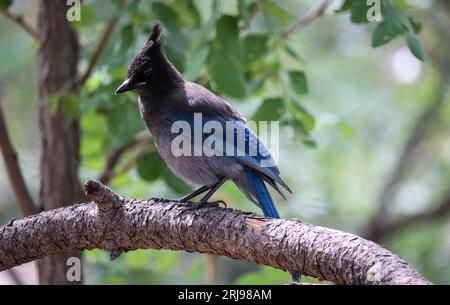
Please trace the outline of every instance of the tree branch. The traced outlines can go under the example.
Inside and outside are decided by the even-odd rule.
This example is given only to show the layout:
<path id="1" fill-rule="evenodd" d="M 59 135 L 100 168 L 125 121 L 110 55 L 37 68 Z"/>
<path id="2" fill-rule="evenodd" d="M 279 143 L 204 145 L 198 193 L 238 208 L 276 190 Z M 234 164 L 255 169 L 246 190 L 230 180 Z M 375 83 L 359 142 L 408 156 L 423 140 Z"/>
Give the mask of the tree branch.
<path id="1" fill-rule="evenodd" d="M 333 1 L 334 0 L 325 0 L 315 8 L 308 12 L 306 16 L 299 20 L 286 30 L 282 35 L 283 39 L 288 40 L 293 33 L 301 30 L 307 26 L 316 19 L 321 16 L 322 16 L 326 9 L 330 6 Z"/>
<path id="2" fill-rule="evenodd" d="M 83 75 L 79 81 L 79 86 L 82 87 L 91 75 L 101 56 L 118 22 L 119 18 L 118 16 L 114 16 L 111 20 L 107 26 L 94 53 L 89 62 L 88 67 L 86 71 Z M 123 8 L 127 1 L 123 1 L 117 8 L 118 12 Z"/>
<path id="3" fill-rule="evenodd" d="M 389 217 L 382 223 L 377 226 L 371 227 L 371 229 L 368 233 L 366 237 L 370 240 L 375 241 L 379 241 L 386 237 L 387 235 L 391 235 L 409 226 L 427 222 L 434 221 L 446 218 L 450 213 L 450 191 L 448 191 L 444 199 L 433 210 L 429 211 L 419 214 L 401 218 L 397 219 L 392 219 Z"/>
<path id="4" fill-rule="evenodd" d="M 106 164 L 102 172 L 97 179 L 104 184 L 108 184 L 115 174 L 115 169 L 117 165 L 120 161 L 123 155 L 130 150 L 140 145 L 149 141 L 148 137 L 144 138 L 134 139 L 120 147 L 112 149 L 109 153 L 107 159 Z"/>
<path id="5" fill-rule="evenodd" d="M 366 230 L 367 234 L 367 238 L 375 240 L 380 240 L 383 234 L 389 233 L 389 228 L 403 228 L 408 221 L 401 220 L 399 224 L 395 224 L 388 212 L 388 208 L 394 199 L 401 181 L 405 174 L 405 172 L 412 164 L 417 163 L 417 157 L 420 151 L 425 147 L 428 134 L 432 126 L 436 123 L 436 119 L 445 103 L 446 97 L 448 93 L 448 83 L 450 76 L 445 70 L 441 76 L 439 85 L 436 91 L 436 95 L 433 101 L 423 111 L 417 120 L 407 140 L 397 161 L 379 195 L 378 200 L 378 209 L 372 217 L 367 226 Z M 427 213 L 423 215 L 425 219 L 430 218 Z"/>
<path id="6" fill-rule="evenodd" d="M 17 201 L 22 213 L 22 215 L 27 216 L 37 213 L 37 209 L 31 197 L 18 164 L 17 155 L 10 140 L 0 100 L 0 146 L 7 174 Z"/>
<path id="7" fill-rule="evenodd" d="M 139 249 L 161 249 L 180 250 L 225 256 L 235 259 L 250 261 L 293 272 L 297 272 L 341 284 L 431 284 L 427 280 L 400 258 L 374 243 L 348 233 L 302 223 L 297 220 L 271 219 L 230 209 L 207 207 L 197 203 L 183 203 L 161 199 L 145 200 L 124 199 L 97 181 L 89 181 L 85 186 L 86 194 L 94 203 L 79 204 L 46 212 L 10 223 L 0 229 L 0 271 L 49 255 L 53 255 L 64 251 L 100 248 L 116 253 Z"/>
<path id="8" fill-rule="evenodd" d="M 9 10 L 2 10 L 2 12 L 6 17 L 14 22 L 26 32 L 34 39 L 37 41 L 41 40 L 40 39 L 40 34 L 31 26 L 23 19 L 23 16 L 16 14 Z"/>

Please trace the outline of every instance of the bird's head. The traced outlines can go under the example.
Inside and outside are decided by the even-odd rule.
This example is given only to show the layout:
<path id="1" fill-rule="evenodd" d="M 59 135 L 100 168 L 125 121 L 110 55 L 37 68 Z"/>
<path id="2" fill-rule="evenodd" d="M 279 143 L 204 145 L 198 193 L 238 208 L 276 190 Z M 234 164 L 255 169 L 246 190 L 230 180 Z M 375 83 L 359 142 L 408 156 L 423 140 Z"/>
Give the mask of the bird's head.
<path id="1" fill-rule="evenodd" d="M 165 85 L 173 74 L 173 66 L 168 62 L 161 49 L 161 37 L 162 27 L 160 23 L 156 22 L 153 27 L 152 31 L 143 48 L 135 57 L 128 69 L 128 78 L 120 85 L 116 91 L 116 95 L 130 90 L 147 91 L 151 92 L 157 90 Z"/>

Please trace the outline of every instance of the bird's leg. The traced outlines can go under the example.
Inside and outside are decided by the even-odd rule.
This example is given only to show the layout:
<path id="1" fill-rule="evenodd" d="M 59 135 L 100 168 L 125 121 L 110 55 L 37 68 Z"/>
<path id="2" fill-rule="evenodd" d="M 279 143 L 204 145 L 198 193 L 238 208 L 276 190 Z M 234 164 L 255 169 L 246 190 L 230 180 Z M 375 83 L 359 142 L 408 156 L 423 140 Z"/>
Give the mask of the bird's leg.
<path id="1" fill-rule="evenodd" d="M 162 198 L 152 198 L 149 200 L 154 200 L 154 201 L 159 203 L 164 202 L 171 202 L 176 201 L 181 202 L 185 202 L 190 200 L 198 195 L 203 193 L 211 189 L 211 186 L 203 186 L 189 194 L 174 200 L 170 199 Z"/>
<path id="2" fill-rule="evenodd" d="M 188 201 L 197 196 L 211 189 L 211 186 L 203 186 L 189 194 L 186 195 L 176 200 L 182 202 Z"/>
<path id="3" fill-rule="evenodd" d="M 222 178 L 220 181 L 215 184 L 211 186 L 203 186 L 189 194 L 186 195 L 174 201 L 183 202 L 185 202 L 190 200 L 195 197 L 209 190 L 209 191 L 205 196 L 200 199 L 199 203 L 202 205 L 206 204 L 208 205 L 219 206 L 220 203 L 224 204 L 226 208 L 226 204 L 224 201 L 220 200 L 212 202 L 208 202 L 208 200 L 227 180 L 227 178 Z M 174 200 L 158 198 L 151 198 L 157 202 L 170 202 Z"/>
<path id="4" fill-rule="evenodd" d="M 217 206 L 221 203 L 225 205 L 226 208 L 226 204 L 224 201 L 220 200 L 213 202 L 208 202 L 208 201 L 214 193 L 216 193 L 219 188 L 229 179 L 227 178 L 222 178 L 220 181 L 213 185 L 207 194 L 203 197 L 201 199 L 198 203 L 212 205 Z"/>

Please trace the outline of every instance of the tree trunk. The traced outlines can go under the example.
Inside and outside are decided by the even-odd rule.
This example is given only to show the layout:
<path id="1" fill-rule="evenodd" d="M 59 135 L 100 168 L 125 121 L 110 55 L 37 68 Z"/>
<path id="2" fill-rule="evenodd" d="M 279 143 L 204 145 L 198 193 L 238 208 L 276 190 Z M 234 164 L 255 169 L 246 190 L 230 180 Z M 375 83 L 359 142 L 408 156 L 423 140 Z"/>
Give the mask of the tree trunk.
<path id="1" fill-rule="evenodd" d="M 76 85 L 79 54 L 78 38 L 76 33 L 71 27 L 66 17 L 67 6 L 65 1 L 41 0 L 39 5 L 38 24 L 41 39 L 38 55 L 38 75 L 40 103 L 39 116 L 40 142 L 40 191 L 39 198 L 42 209 L 49 210 L 72 204 L 81 200 L 81 189 L 78 178 L 80 135 L 78 120 L 64 116 L 62 95 L 77 94 L 78 90 Z M 66 276 L 67 268 L 66 263 L 68 258 L 74 256 L 81 257 L 81 252 L 71 252 L 45 258 L 39 261 L 39 278 L 41 284 L 79 284 L 75 282 L 69 282 Z"/>

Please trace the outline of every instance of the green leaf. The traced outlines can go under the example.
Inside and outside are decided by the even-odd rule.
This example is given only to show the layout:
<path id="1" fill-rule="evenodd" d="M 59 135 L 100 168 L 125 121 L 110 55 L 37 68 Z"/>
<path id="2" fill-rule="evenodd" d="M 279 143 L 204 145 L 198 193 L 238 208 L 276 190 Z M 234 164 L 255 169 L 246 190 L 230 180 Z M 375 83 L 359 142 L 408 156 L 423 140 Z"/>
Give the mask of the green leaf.
<path id="1" fill-rule="evenodd" d="M 255 114 L 253 115 L 252 120 L 257 121 L 278 121 L 285 111 L 285 105 L 282 98 L 279 97 L 275 98 L 271 98 L 265 99 L 257 110 Z"/>
<path id="2" fill-rule="evenodd" d="M 120 83 L 114 83 L 104 86 L 102 85 L 97 88 L 95 94 L 92 95 L 91 91 L 85 90 L 82 91 L 82 96 L 81 100 L 82 102 L 80 106 L 80 112 L 83 113 L 87 110 L 91 108 L 101 108 L 110 105 L 111 100 L 111 96 L 115 91 Z"/>
<path id="3" fill-rule="evenodd" d="M 302 139 L 302 143 L 307 147 L 312 149 L 316 149 L 318 146 L 316 141 L 310 137 L 308 136 L 304 136 Z"/>
<path id="4" fill-rule="evenodd" d="M 126 79 L 127 75 L 127 68 L 125 67 L 115 67 L 110 71 L 110 75 L 113 80 L 116 81 L 121 82 Z"/>
<path id="5" fill-rule="evenodd" d="M 69 23 L 76 29 L 79 30 L 83 28 L 86 28 L 93 25 L 96 21 L 97 20 L 96 16 L 96 12 L 94 8 L 93 7 L 89 5 L 83 4 L 80 8 L 80 15 L 81 17 L 79 21 L 74 21 Z"/>
<path id="6" fill-rule="evenodd" d="M 385 44 L 389 42 L 397 36 L 403 33 L 403 28 L 396 22 L 392 21 L 388 19 L 378 24 L 373 33 L 372 38 L 372 47 L 378 47 Z"/>
<path id="7" fill-rule="evenodd" d="M 212 54 L 211 60 L 212 78 L 217 88 L 222 92 L 231 97 L 242 98 L 246 96 L 246 87 L 245 80 L 241 71 L 240 66 L 237 62 L 231 59 L 225 54 L 218 52 Z"/>
<path id="8" fill-rule="evenodd" d="M 187 53 L 186 67 L 186 71 L 184 73 L 185 78 L 189 80 L 194 80 L 198 78 L 201 72 L 207 65 L 205 64 L 208 58 L 209 52 L 210 54 L 211 45 L 209 42 L 211 36 L 216 28 L 216 22 L 218 13 L 216 10 L 218 9 L 215 4 L 214 10 L 209 18 L 206 23 L 202 26 L 197 35 L 196 39 L 194 39 L 190 49 Z"/>
<path id="9" fill-rule="evenodd" d="M 71 94 L 67 94 L 67 95 L 62 96 L 60 101 L 62 106 L 63 112 L 66 117 L 71 119 L 75 119 L 78 117 L 80 106 L 80 100 L 79 96 Z"/>
<path id="10" fill-rule="evenodd" d="M 289 56 L 301 63 L 304 64 L 305 62 L 304 60 L 298 52 L 292 48 L 287 44 L 283 44 L 283 48 Z"/>
<path id="11" fill-rule="evenodd" d="M 257 7 L 258 3 L 254 0 L 239 0 L 238 3 L 239 19 L 243 21 L 244 21 L 246 27 L 249 28 L 251 20 L 253 13 Z"/>
<path id="12" fill-rule="evenodd" d="M 200 14 L 194 2 L 192 1 L 180 0 L 176 0 L 171 6 L 174 10 L 179 20 L 181 25 L 189 27 L 193 26 L 197 27 L 201 25 L 201 19 Z"/>
<path id="13" fill-rule="evenodd" d="M 270 73 L 266 73 L 261 77 L 251 82 L 248 87 L 248 91 L 252 94 L 256 94 L 260 89 L 262 89 L 265 83 L 269 77 L 270 75 Z"/>
<path id="14" fill-rule="evenodd" d="M 263 2 L 263 8 L 264 10 L 268 15 L 273 17 L 282 24 L 287 24 L 291 21 L 292 17 L 292 15 L 273 1 L 267 0 Z"/>
<path id="15" fill-rule="evenodd" d="M 185 194 L 189 192 L 190 191 L 190 187 L 179 178 L 173 174 L 167 166 L 162 166 L 162 168 L 161 173 L 167 185 L 173 190 L 179 194 Z"/>
<path id="16" fill-rule="evenodd" d="M 182 31 L 183 26 L 181 26 L 177 15 L 172 7 L 165 3 L 159 2 L 153 2 L 152 7 L 156 16 L 163 24 L 165 29 L 164 33 L 168 39 L 164 40 L 167 42 L 166 47 L 166 54 L 169 59 L 175 66 L 175 67 L 181 71 L 184 71 L 185 55 L 187 49 L 188 51 L 190 41 Z"/>
<path id="17" fill-rule="evenodd" d="M 386 2 L 383 6 L 383 13 L 384 21 L 378 24 L 372 36 L 372 46 L 377 47 L 385 44 L 389 42 L 397 36 L 403 34 L 407 31 L 409 31 L 409 27 L 405 23 L 409 22 L 407 18 L 403 18 L 404 16 L 402 12 L 399 12 L 397 8 L 390 4 L 390 2 Z"/>
<path id="18" fill-rule="evenodd" d="M 139 175 L 143 180 L 148 181 L 153 181 L 157 179 L 161 174 L 161 168 L 164 166 L 161 158 L 157 152 L 150 152 L 152 153 L 147 153 L 140 156 L 137 163 L 137 171 Z"/>
<path id="19" fill-rule="evenodd" d="M 222 14 L 227 15 L 239 17 L 239 6 L 238 2 L 242 0 L 228 0 L 226 1 L 222 1 L 221 6 L 222 6 L 221 10 Z"/>
<path id="20" fill-rule="evenodd" d="M 160 20 L 164 25 L 164 26 L 168 31 L 172 31 L 179 27 L 179 24 L 177 16 L 172 7 L 166 4 L 166 3 L 159 2 L 155 2 L 152 4 L 152 8 Z"/>
<path id="21" fill-rule="evenodd" d="M 308 92 L 308 88 L 306 76 L 304 72 L 302 71 L 290 71 L 288 72 L 290 83 L 294 91 L 299 95 L 307 94 Z"/>
<path id="22" fill-rule="evenodd" d="M 247 62 L 251 62 L 260 58 L 267 52 L 268 48 L 268 36 L 264 34 L 250 34 L 245 37 L 243 41 L 245 58 Z"/>
<path id="23" fill-rule="evenodd" d="M 417 58 L 422 61 L 426 61 L 426 54 L 420 43 L 413 34 L 409 32 L 405 32 L 405 36 L 407 43 L 407 44 L 411 51 L 413 55 Z"/>
<path id="24" fill-rule="evenodd" d="M 144 124 L 139 114 L 139 112 L 136 106 L 133 102 L 125 100 L 114 106 L 109 112 L 107 117 L 108 127 L 110 132 L 112 136 L 113 145 L 116 146 L 124 145 L 134 139 L 137 133 L 145 129 Z"/>
<path id="25" fill-rule="evenodd" d="M 104 115 L 102 115 L 96 110 L 91 108 L 91 109 L 85 112 L 80 118 L 80 123 L 83 136 L 81 140 L 81 149 L 82 169 L 99 170 L 105 167 L 105 156 L 110 149 L 109 144 L 107 123 Z"/>
<path id="26" fill-rule="evenodd" d="M 102 83 L 102 77 L 101 73 L 95 73 L 89 77 L 84 85 L 83 89 L 90 93 L 92 93 L 98 89 Z"/>
<path id="27" fill-rule="evenodd" d="M 191 81 L 195 81 L 199 76 L 206 63 L 209 53 L 209 47 L 205 46 L 203 48 L 199 48 L 197 52 L 190 52 L 188 58 L 187 63 L 186 70 L 184 74 L 184 78 Z"/>
<path id="28" fill-rule="evenodd" d="M 342 12 L 347 11 L 351 9 L 356 0 L 344 0 L 342 4 L 338 10 L 335 11 L 337 12 Z"/>
<path id="29" fill-rule="evenodd" d="M 175 40 L 170 40 L 172 39 L 168 40 L 167 46 L 165 51 L 168 58 L 177 69 L 183 73 L 185 71 L 185 67 L 184 65 L 186 61 L 185 57 L 185 53 L 180 51 L 186 49 L 183 47 L 177 47 Z"/>
<path id="30" fill-rule="evenodd" d="M 371 7 L 367 5 L 366 0 L 357 0 L 351 7 L 351 15 L 350 20 L 354 23 L 368 23 L 369 21 L 367 18 L 367 11 Z"/>
<path id="31" fill-rule="evenodd" d="M 297 100 L 294 100 L 288 103 L 290 112 L 294 120 L 293 123 L 293 127 L 299 131 L 304 134 L 308 134 L 310 131 L 314 129 L 315 125 L 315 118 L 302 106 L 300 104 Z"/>
<path id="32" fill-rule="evenodd" d="M 130 20 L 133 25 L 138 28 L 143 28 L 148 22 L 147 17 L 141 10 L 137 9 L 133 9 L 130 13 Z"/>
<path id="33" fill-rule="evenodd" d="M 120 42 L 120 49 L 122 50 L 126 50 L 132 45 L 134 41 L 134 37 L 133 26 L 132 24 L 127 24 L 121 29 Z"/>
<path id="34" fill-rule="evenodd" d="M 411 9 L 411 7 L 407 2 L 406 0 L 393 0 L 393 3 L 396 8 L 402 11 L 405 11 Z"/>
<path id="35" fill-rule="evenodd" d="M 417 34 L 421 31 L 422 25 L 412 14 L 408 13 L 406 14 L 409 22 L 415 34 Z"/>
<path id="36" fill-rule="evenodd" d="M 239 58 L 240 56 L 239 31 L 237 18 L 232 16 L 224 15 L 218 20 L 217 25 L 216 39 L 218 43 L 219 49 L 230 57 Z"/>
<path id="37" fill-rule="evenodd" d="M 0 8 L 1 10 L 5 10 L 9 8 L 12 5 L 13 1 L 11 0 L 0 0 Z"/>

